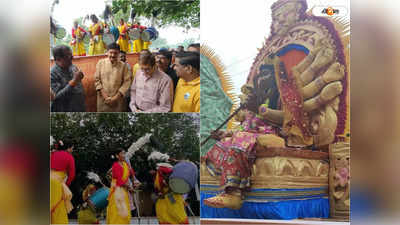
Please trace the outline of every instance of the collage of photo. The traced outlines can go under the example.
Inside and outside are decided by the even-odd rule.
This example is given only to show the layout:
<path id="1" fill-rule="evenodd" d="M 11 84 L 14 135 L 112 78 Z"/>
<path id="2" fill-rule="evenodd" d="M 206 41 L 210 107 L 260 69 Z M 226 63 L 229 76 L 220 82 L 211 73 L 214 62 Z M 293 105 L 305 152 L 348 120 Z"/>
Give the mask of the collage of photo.
<path id="1" fill-rule="evenodd" d="M 50 224 L 337 224 L 350 224 L 350 72 L 349 68 L 350 40 L 350 12 L 345 10 L 350 3 L 346 0 L 338 0 L 338 7 L 311 0 L 256 0 L 252 2 L 221 0 L 175 0 L 171 1 L 147 0 L 51 0 L 50 9 Z"/>

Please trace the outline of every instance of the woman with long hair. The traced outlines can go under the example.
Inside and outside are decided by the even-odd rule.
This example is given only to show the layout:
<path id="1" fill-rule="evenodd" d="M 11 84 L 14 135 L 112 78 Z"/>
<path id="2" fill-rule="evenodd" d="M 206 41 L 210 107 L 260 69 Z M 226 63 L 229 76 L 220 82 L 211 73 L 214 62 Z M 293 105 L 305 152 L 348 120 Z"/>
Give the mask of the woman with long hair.
<path id="1" fill-rule="evenodd" d="M 111 156 L 115 161 L 112 167 L 112 177 L 110 193 L 108 199 L 107 216 L 106 220 L 107 224 L 129 224 L 131 219 L 129 196 L 128 191 L 132 191 L 128 181 L 129 180 L 130 174 L 134 174 L 134 172 L 125 161 L 125 150 L 121 149 L 116 150 Z"/>
<path id="2" fill-rule="evenodd" d="M 71 34 L 72 34 L 72 40 L 70 43 L 71 46 L 73 50 L 73 56 L 86 56 L 86 51 L 83 40 L 86 34 L 86 30 L 85 30 L 79 25 L 77 20 L 76 19 L 73 23 L 73 26 Z"/>
<path id="3" fill-rule="evenodd" d="M 72 193 L 68 187 L 74 179 L 75 175 L 75 162 L 72 153 L 74 147 L 71 140 L 67 140 L 63 141 L 58 141 L 52 149 L 56 150 L 51 152 L 50 161 L 50 165 L 51 169 L 50 174 L 50 198 L 51 220 L 51 224 L 68 224 L 68 214 L 73 208 L 71 201 L 72 197 Z M 66 180 L 67 175 L 68 179 Z"/>
<path id="4" fill-rule="evenodd" d="M 90 25 L 89 30 L 91 36 L 89 48 L 89 55 L 95 55 L 104 54 L 105 52 L 105 45 L 103 41 L 103 34 L 104 24 L 100 21 L 99 20 L 96 15 L 94 15 L 94 14 L 90 16 L 91 22 L 92 20 L 92 25 Z"/>

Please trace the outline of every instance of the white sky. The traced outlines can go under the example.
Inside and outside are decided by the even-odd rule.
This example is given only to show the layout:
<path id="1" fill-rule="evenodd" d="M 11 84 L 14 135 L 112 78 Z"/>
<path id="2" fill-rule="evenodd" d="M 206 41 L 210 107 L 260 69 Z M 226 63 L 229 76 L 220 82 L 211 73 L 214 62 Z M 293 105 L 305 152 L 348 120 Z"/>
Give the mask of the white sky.
<path id="1" fill-rule="evenodd" d="M 60 0 L 60 3 L 56 5 L 54 9 L 53 16 L 57 23 L 64 27 L 68 33 L 70 33 L 73 25 L 73 20 L 78 18 L 83 17 L 88 14 L 95 14 L 98 16 L 102 14 L 105 8 L 105 0 Z M 159 29 L 157 28 L 159 32 L 159 37 L 166 38 L 169 44 L 174 44 L 179 43 L 186 39 L 193 38 L 196 40 L 199 40 L 200 33 L 200 29 L 191 29 L 187 32 L 185 32 L 185 29 L 175 26 L 170 26 L 165 28 Z M 85 24 L 90 26 L 90 21 Z M 148 24 L 142 24 L 145 25 L 150 25 Z"/>
<path id="2" fill-rule="evenodd" d="M 276 0 L 253 0 L 249 1 L 241 0 L 234 1 L 230 0 L 201 0 L 201 42 L 212 48 L 221 59 L 233 81 L 236 94 L 240 94 L 240 88 L 245 82 L 254 59 L 258 53 L 257 49 L 262 47 L 265 39 L 270 34 L 271 14 L 270 7 Z M 350 9 L 349 0 L 308 0 L 308 10 L 313 6 L 346 6 Z"/>

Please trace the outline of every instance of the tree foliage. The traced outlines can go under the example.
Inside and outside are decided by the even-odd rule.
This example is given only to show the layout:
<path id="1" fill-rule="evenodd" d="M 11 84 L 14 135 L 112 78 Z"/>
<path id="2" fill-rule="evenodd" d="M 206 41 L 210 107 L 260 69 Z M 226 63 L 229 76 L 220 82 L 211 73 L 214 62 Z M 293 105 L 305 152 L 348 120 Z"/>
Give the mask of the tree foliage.
<path id="1" fill-rule="evenodd" d="M 165 25 L 174 24 L 181 27 L 188 28 L 193 27 L 198 28 L 200 25 L 200 0 L 169 0 L 161 1 L 139 0 L 134 0 L 130 1 L 126 0 L 114 0 L 112 3 L 112 10 L 113 14 L 118 13 L 121 9 L 125 14 L 132 7 L 136 13 L 136 16 L 143 16 L 150 19 L 154 14 L 156 19 L 157 23 L 160 27 Z"/>
<path id="2" fill-rule="evenodd" d="M 65 45 L 70 46 L 70 43 L 72 39 L 72 37 L 70 33 L 66 33 L 68 34 L 62 39 L 58 39 L 54 37 L 55 41 L 55 46 L 61 45 Z"/>
<path id="3" fill-rule="evenodd" d="M 131 158 L 131 164 L 136 173 L 137 178 L 144 183 L 147 190 L 151 190 L 153 186 L 153 181 L 148 171 L 155 168 L 155 162 L 150 162 L 146 159 L 152 151 L 158 151 L 169 154 L 172 157 L 182 157 L 194 162 L 198 162 L 200 157 L 199 150 L 199 116 L 195 114 L 131 114 L 127 113 L 109 114 L 73 113 L 51 114 L 51 135 L 57 140 L 62 140 L 66 138 L 72 139 L 75 144 L 73 155 L 76 163 L 76 172 L 77 176 L 71 186 L 71 189 L 74 194 L 73 203 L 77 206 L 81 201 L 81 194 L 83 190 L 89 182 L 86 176 L 86 171 L 91 171 L 95 172 L 101 176 L 104 183 L 108 185 L 108 181 L 105 179 L 107 171 L 111 168 L 113 162 L 110 157 L 112 151 L 118 148 L 128 149 L 132 143 L 137 141 L 141 137 L 150 132 L 155 136 L 162 145 L 162 149 L 155 149 L 147 144 Z"/>

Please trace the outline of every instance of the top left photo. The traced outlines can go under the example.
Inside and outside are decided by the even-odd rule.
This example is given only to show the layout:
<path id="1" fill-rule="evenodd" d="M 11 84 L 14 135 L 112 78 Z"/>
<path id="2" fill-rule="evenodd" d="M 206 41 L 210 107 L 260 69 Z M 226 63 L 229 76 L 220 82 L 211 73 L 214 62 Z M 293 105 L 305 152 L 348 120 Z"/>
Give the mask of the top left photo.
<path id="1" fill-rule="evenodd" d="M 138 1 L 116 0 L 89 0 L 85 1 L 71 0 L 53 0 L 50 6 L 50 112 L 134 112 L 161 113 L 174 112 L 179 113 L 200 112 L 200 0 L 188 1 Z"/>

